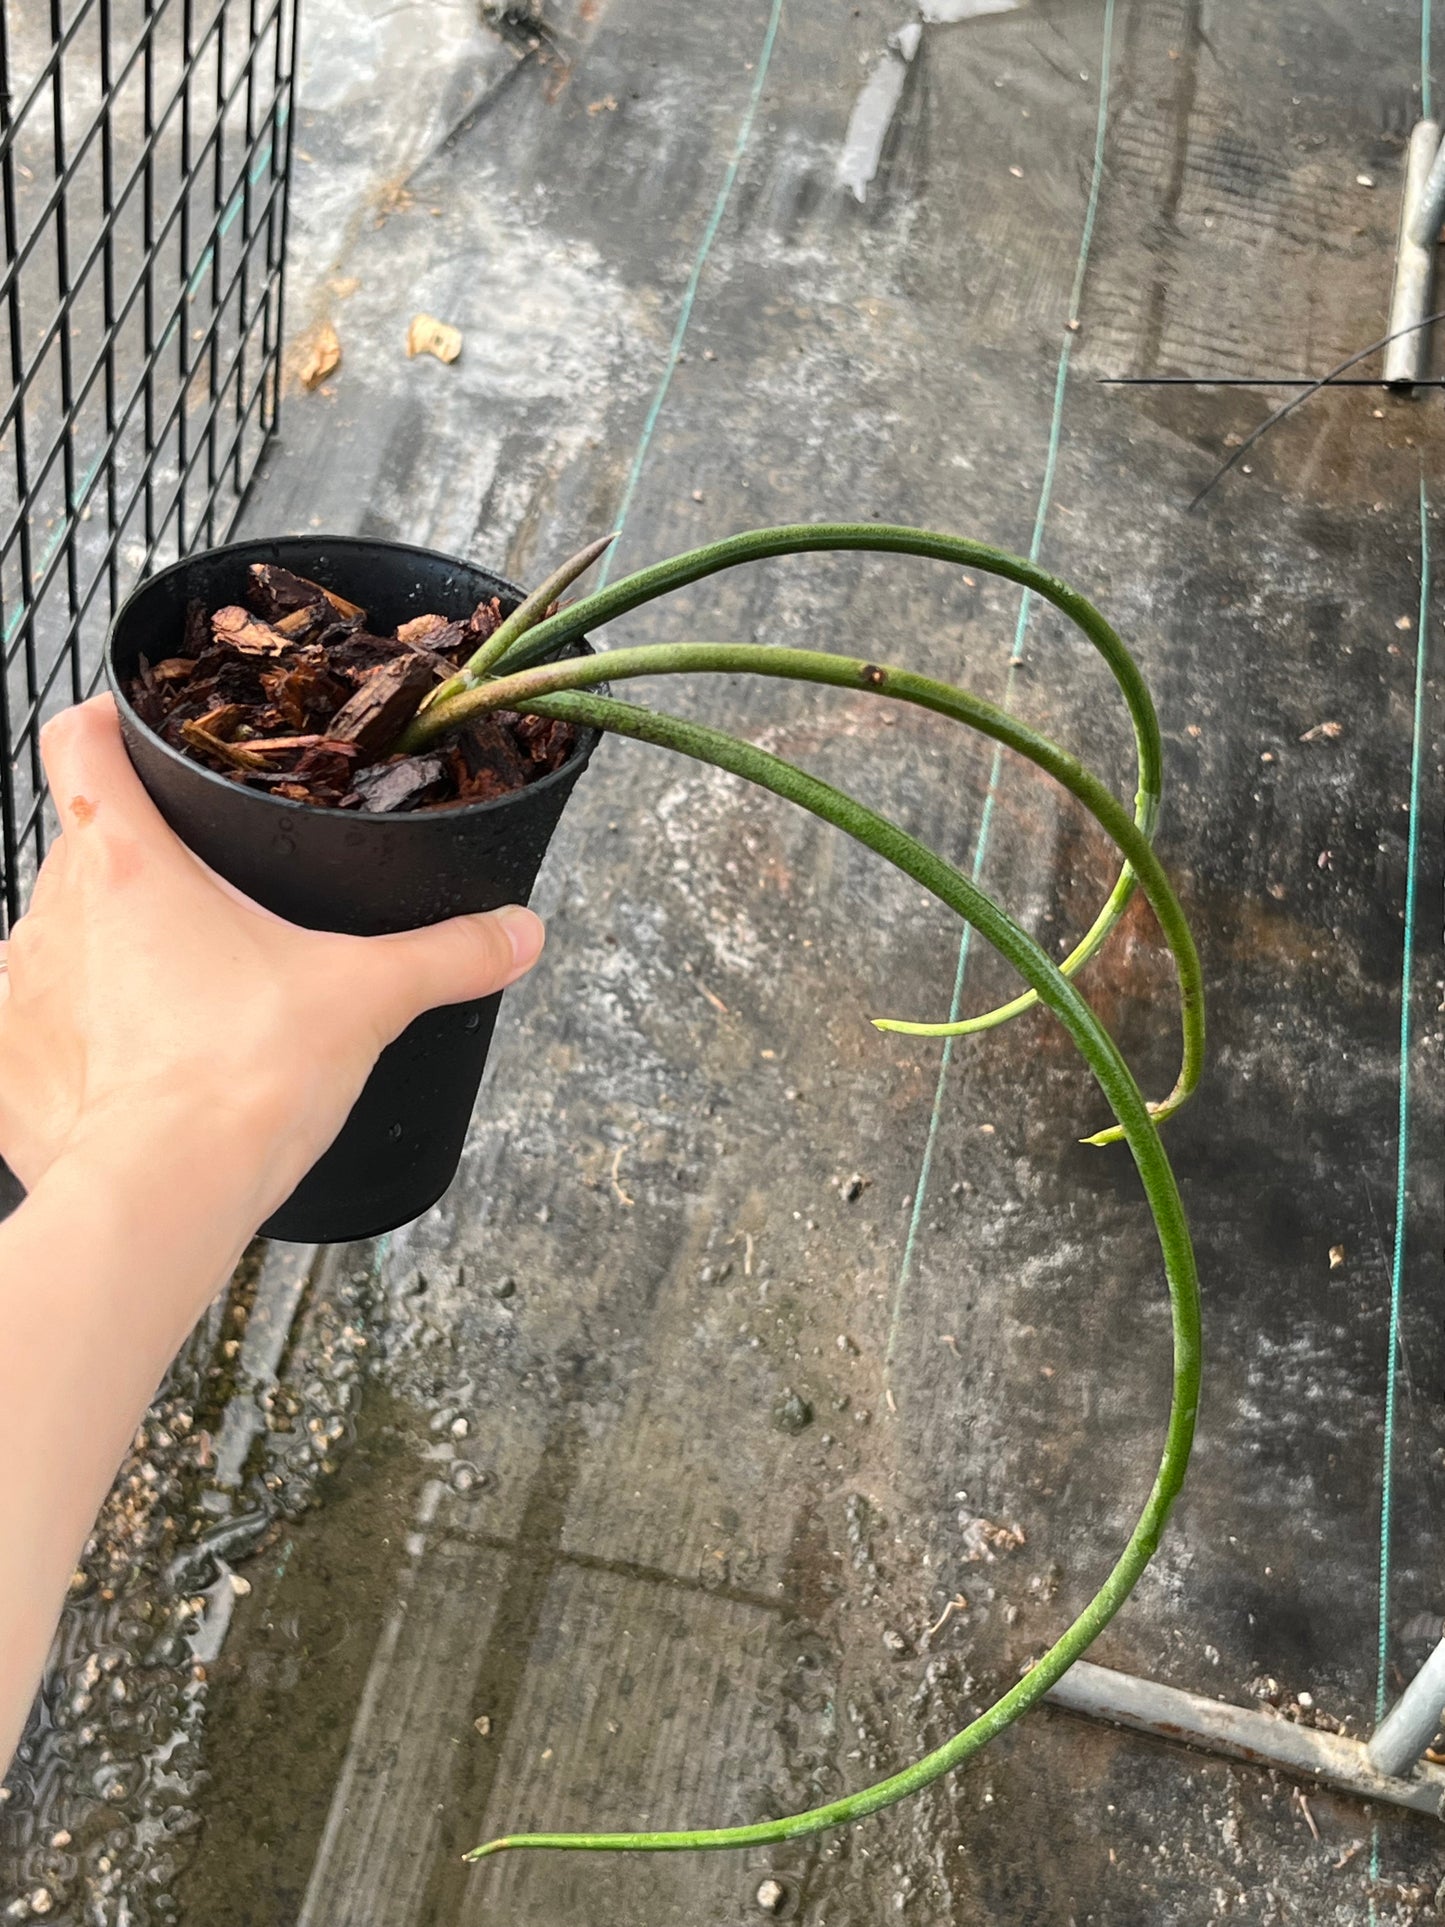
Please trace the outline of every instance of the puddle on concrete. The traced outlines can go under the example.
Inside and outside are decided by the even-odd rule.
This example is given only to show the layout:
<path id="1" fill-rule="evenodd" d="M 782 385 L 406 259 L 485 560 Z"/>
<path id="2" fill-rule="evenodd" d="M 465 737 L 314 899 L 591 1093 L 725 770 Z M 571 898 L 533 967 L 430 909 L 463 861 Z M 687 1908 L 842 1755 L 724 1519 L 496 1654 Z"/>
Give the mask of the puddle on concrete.
<path id="1" fill-rule="evenodd" d="M 375 1382 L 364 1393 L 365 1424 L 303 1530 L 284 1529 L 245 1569 L 251 1591 L 239 1604 L 226 1645 L 211 1671 L 207 1721 L 219 1741 L 208 1752 L 206 1851 L 190 1860 L 175 1887 L 180 1919 L 222 1927 L 297 1920 L 369 1668 L 408 1555 L 406 1547 L 424 1471 L 422 1421 Z"/>

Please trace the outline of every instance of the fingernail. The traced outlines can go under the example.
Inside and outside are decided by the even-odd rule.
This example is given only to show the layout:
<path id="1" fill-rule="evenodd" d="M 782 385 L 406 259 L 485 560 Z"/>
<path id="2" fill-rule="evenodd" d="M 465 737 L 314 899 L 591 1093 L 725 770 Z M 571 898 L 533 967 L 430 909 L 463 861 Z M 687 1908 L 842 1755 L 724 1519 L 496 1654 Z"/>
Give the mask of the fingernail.
<path id="1" fill-rule="evenodd" d="M 512 905 L 501 908 L 495 914 L 505 931 L 512 949 L 514 970 L 520 974 L 530 967 L 541 953 L 545 939 L 544 925 L 535 913 L 525 907 Z"/>

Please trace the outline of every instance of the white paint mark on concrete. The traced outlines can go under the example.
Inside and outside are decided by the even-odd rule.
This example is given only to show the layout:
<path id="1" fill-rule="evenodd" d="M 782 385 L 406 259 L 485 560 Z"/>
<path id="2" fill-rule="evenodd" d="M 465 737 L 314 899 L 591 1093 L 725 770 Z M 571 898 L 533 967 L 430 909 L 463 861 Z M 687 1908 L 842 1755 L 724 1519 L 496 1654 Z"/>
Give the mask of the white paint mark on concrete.
<path id="1" fill-rule="evenodd" d="M 929 24 L 954 24 L 974 18 L 1016 10 L 1022 0 L 924 0 L 920 10 L 923 21 Z"/>
<path id="2" fill-rule="evenodd" d="M 869 75 L 855 103 L 844 141 L 838 169 L 838 181 L 861 203 L 866 202 L 867 188 L 876 176 L 882 151 L 902 94 L 908 68 L 919 47 L 924 23 L 945 25 L 1015 10 L 1023 0 L 920 0 L 919 19 L 909 23 L 890 36 L 886 50 Z"/>
<path id="3" fill-rule="evenodd" d="M 875 178 L 886 139 L 903 91 L 908 68 L 921 39 L 921 27 L 915 21 L 890 37 L 887 50 L 869 75 L 855 103 L 844 140 L 838 171 L 839 184 L 850 191 L 859 203 L 865 203 L 868 185 Z"/>

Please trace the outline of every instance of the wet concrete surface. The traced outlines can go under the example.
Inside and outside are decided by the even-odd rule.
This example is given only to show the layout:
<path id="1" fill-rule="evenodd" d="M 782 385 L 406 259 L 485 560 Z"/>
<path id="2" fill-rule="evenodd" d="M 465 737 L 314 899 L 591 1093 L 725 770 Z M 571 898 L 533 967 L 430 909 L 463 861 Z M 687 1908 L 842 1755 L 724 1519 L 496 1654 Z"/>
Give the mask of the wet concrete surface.
<path id="1" fill-rule="evenodd" d="M 656 751 L 611 743 L 579 788 L 538 890 L 552 935 L 544 965 L 508 998 L 460 1177 L 444 1202 L 405 1232 L 342 1251 L 260 1250 L 177 1372 L 89 1558 L 0 1831 L 10 1888 L 66 1920 L 342 1927 L 472 1922 L 745 1923 L 773 1879 L 782 1918 L 812 1923 L 1354 1923 L 1434 1918 L 1445 1853 L 1439 1826 L 1043 1711 L 946 1785 L 854 1830 L 749 1855 L 507 1859 L 466 1871 L 464 1848 L 507 1829 L 750 1821 L 863 1785 L 944 1738 L 1005 1686 L 1099 1583 L 1149 1486 L 1165 1407 L 1168 1321 L 1152 1234 L 1128 1159 L 1077 1144 L 1101 1110 L 1059 1033 L 1036 1016 L 957 1049 L 940 1086 L 938 1045 L 873 1033 L 866 1014 L 944 1015 L 958 935 L 938 908 L 808 818 Z M 851 116 L 906 10 L 787 8 L 713 247 L 689 285 L 765 51 L 769 12 L 584 0 L 483 25 L 462 7 L 437 12 L 424 47 L 411 10 L 313 9 L 291 307 L 296 328 L 333 321 L 345 359 L 325 389 L 296 397 L 248 512 L 251 531 L 329 528 L 430 541 L 527 577 L 626 511 L 618 569 L 750 524 L 857 514 L 964 531 L 1027 550 L 1047 468 L 1062 344 L 1070 344 L 1042 560 L 1096 597 L 1138 651 L 1161 707 L 1170 780 L 1160 845 L 1193 917 L 1210 983 L 1211 1071 L 1169 1136 L 1199 1248 L 1206 1303 L 1206 1401 L 1191 1479 L 1159 1558 L 1094 1658 L 1239 1702 L 1262 1674 L 1361 1732 L 1373 1721 L 1421 470 L 1439 475 L 1440 401 L 1344 391 L 1303 408 L 1192 516 L 1188 497 L 1277 399 L 1264 391 L 1106 389 L 1101 373 L 1318 371 L 1383 330 L 1404 134 L 1416 113 L 1418 22 L 1404 6 L 1120 0 L 1092 246 L 1076 304 L 1104 54 L 1102 8 L 1064 0 L 923 29 L 862 202 L 838 177 Z M 1018 592 L 929 565 L 828 557 L 715 579 L 609 637 L 795 638 L 906 662 L 1001 697 L 1128 785 L 1125 726 L 1089 654 L 1036 606 L 1010 683 Z M 1440 1329 L 1439 690 L 1428 688 L 1409 1208 L 1387 1616 L 1391 1690 L 1420 1663 L 1442 1613 L 1438 1526 L 1445 1447 Z M 941 723 L 835 693 L 737 682 L 639 693 L 735 728 L 865 795 L 962 862 L 974 854 L 992 758 Z M 984 880 L 1052 942 L 1084 927 L 1109 876 L 1108 853 L 1052 789 L 1003 765 Z M 1153 1089 L 1173 1075 L 1169 977 L 1142 912 L 1089 970 L 1086 987 Z M 455 366 L 404 360 L 406 323 L 424 308 L 464 330 Z M 968 960 L 967 1009 L 1013 991 L 982 950 Z M 692 315 L 653 432 L 646 429 L 688 293 Z"/>

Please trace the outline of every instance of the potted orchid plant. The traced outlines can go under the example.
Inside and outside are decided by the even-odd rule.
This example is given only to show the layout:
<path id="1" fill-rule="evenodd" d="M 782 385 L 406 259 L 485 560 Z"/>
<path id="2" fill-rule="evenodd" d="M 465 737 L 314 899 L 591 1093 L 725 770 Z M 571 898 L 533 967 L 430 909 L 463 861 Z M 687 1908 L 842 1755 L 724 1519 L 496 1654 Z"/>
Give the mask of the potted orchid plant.
<path id="1" fill-rule="evenodd" d="M 736 535 L 642 569 L 562 607 L 557 599 L 604 551 L 606 539 L 581 552 L 529 596 L 485 570 L 404 546 L 321 537 L 237 545 L 180 563 L 146 583 L 116 619 L 109 659 L 129 749 L 146 785 L 177 832 L 211 865 L 269 907 L 314 926 L 374 933 L 525 897 L 568 795 L 603 732 L 656 744 L 737 775 L 816 815 L 900 870 L 952 910 L 1012 964 L 1025 988 L 998 1009 L 950 1024 L 877 1018 L 878 1027 L 932 1036 L 981 1034 L 1042 1003 L 1080 1051 L 1113 1117 L 1089 1142 L 1128 1145 L 1155 1225 L 1173 1314 L 1173 1396 L 1158 1473 L 1133 1531 L 1097 1593 L 1041 1657 L 985 1712 L 931 1754 L 877 1784 L 797 1815 L 749 1826 L 677 1831 L 516 1835 L 478 1846 L 473 1859 L 516 1848 L 661 1851 L 764 1846 L 851 1821 L 900 1800 L 964 1762 L 1047 1692 L 1121 1607 L 1152 1555 L 1187 1470 L 1201 1373 L 1198 1283 L 1188 1226 L 1159 1128 L 1197 1086 L 1205 1052 L 1201 968 L 1186 918 L 1152 846 L 1161 797 L 1161 734 L 1146 684 L 1122 640 L 1089 600 L 1030 561 L 974 540 L 905 527 L 842 523 L 783 526 Z M 1071 621 L 1109 668 L 1131 718 L 1138 760 L 1133 811 L 1074 757 L 1015 717 L 958 687 L 876 659 L 772 645 L 679 641 L 595 652 L 588 640 L 618 616 L 714 573 L 769 556 L 859 549 L 922 557 L 1000 575 L 1050 602 Z M 1058 963 L 979 884 L 866 803 L 724 730 L 619 699 L 611 686 L 643 679 L 740 673 L 821 683 L 940 713 L 1019 755 L 1074 796 L 1119 850 L 1120 872 L 1092 927 Z M 275 1236 L 355 1237 L 414 1216 L 440 1194 L 454 1171 L 497 1009 L 495 999 L 423 1017 L 385 1054 L 340 1138 L 269 1228 Z M 1075 980 L 1138 890 L 1146 897 L 1176 964 L 1182 1057 L 1173 1089 L 1151 1104 Z"/>

